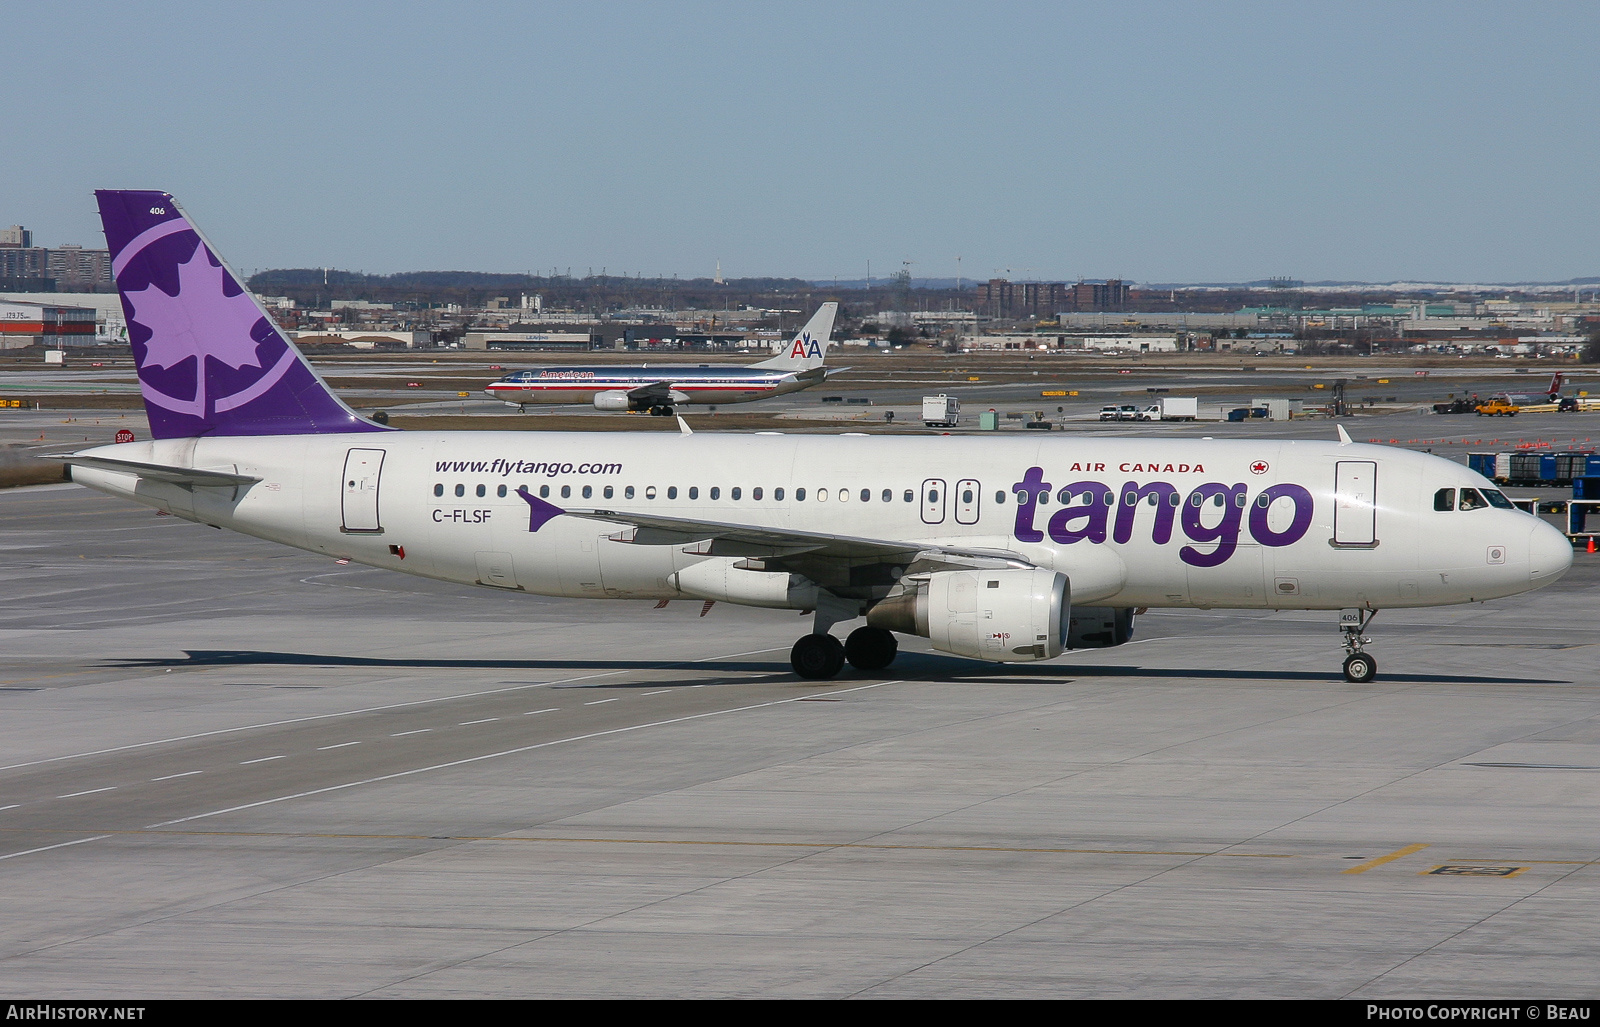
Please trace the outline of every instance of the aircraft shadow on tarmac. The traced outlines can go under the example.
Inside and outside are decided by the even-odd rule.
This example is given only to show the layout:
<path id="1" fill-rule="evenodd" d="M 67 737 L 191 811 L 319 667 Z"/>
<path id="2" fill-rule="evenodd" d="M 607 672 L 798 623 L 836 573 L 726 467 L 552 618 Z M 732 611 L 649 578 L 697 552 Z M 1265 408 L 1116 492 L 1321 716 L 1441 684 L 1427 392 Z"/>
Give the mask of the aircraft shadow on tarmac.
<path id="1" fill-rule="evenodd" d="M 697 666 L 714 673 L 742 672 L 781 677 L 794 676 L 786 659 L 665 662 L 650 660 L 549 660 L 390 658 L 249 650 L 185 650 L 185 656 L 125 659 L 111 665 L 123 668 L 163 668 L 304 666 L 407 670 L 501 670 L 531 672 L 568 671 L 652 671 Z M 1015 664 L 1001 670 L 994 664 L 935 654 L 902 653 L 892 667 L 873 675 L 847 670 L 835 683 L 842 685 L 856 683 L 863 677 L 879 680 L 889 678 L 931 682 L 1007 684 L 1025 680 L 1054 680 L 1096 678 L 1135 678 L 1174 680 L 1327 682 L 1339 679 L 1338 671 L 1302 671 L 1226 668 L 1177 668 L 1076 664 Z M 1563 685 L 1577 682 L 1559 679 L 1453 674 L 1383 673 L 1379 683 Z M 660 683 L 653 681 L 633 685 L 611 684 L 585 687 L 643 687 Z M 707 683 L 750 683 L 747 678 Z M 824 686 L 823 681 L 806 681 L 809 685 Z"/>

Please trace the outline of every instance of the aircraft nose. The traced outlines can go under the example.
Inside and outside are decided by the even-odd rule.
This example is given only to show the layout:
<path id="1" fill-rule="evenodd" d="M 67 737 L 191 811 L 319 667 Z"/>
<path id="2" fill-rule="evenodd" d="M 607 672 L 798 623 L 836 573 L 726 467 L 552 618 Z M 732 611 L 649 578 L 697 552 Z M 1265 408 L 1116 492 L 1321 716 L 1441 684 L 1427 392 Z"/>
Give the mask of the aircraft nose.
<path id="1" fill-rule="evenodd" d="M 1531 526 L 1529 542 L 1529 570 L 1531 583 L 1536 587 L 1555 581 L 1569 570 L 1573 561 L 1573 547 L 1564 534 L 1549 524 L 1541 521 Z"/>

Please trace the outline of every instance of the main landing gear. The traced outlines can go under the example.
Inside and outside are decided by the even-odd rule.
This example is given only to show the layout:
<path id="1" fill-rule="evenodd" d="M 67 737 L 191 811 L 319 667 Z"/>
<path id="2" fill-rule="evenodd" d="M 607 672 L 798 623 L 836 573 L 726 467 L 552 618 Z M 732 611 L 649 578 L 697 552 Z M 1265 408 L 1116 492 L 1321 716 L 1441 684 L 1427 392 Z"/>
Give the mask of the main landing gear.
<path id="1" fill-rule="evenodd" d="M 829 632 L 834 624 L 859 617 L 862 612 L 859 602 L 823 593 L 814 612 L 812 633 L 798 640 L 791 651 L 791 667 L 803 678 L 824 680 L 836 677 L 847 661 L 858 670 L 877 671 L 886 667 L 896 658 L 898 645 L 893 633 L 885 629 L 863 626 L 852 632 L 843 645 Z"/>
<path id="2" fill-rule="evenodd" d="M 1364 635 L 1364 631 L 1376 614 L 1376 610 L 1358 609 L 1340 611 L 1340 629 L 1343 635 L 1343 646 L 1348 654 L 1343 665 L 1344 676 L 1348 682 L 1365 684 L 1372 681 L 1378 672 L 1375 658 L 1364 652 L 1364 646 L 1372 641 Z"/>
<path id="3" fill-rule="evenodd" d="M 673 416 L 674 412 L 674 408 L 669 405 L 654 405 L 649 408 L 650 415 L 655 416 Z"/>
<path id="4" fill-rule="evenodd" d="M 824 680 L 837 677 L 846 662 L 858 670 L 877 671 L 887 667 L 897 657 L 898 645 L 892 632 L 880 628 L 862 627 L 852 632 L 842 645 L 836 637 L 825 631 L 805 636 L 797 641 L 791 652 L 791 664 L 796 673 L 804 678 Z"/>

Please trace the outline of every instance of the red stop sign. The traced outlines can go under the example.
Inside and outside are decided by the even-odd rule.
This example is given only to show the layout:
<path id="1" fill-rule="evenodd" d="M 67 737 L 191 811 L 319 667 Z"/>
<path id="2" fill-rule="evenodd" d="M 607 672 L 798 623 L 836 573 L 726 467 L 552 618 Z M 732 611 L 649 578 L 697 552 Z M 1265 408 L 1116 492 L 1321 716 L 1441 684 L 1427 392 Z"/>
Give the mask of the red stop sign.
<path id="1" fill-rule="evenodd" d="M 129 443 L 135 440 L 134 433 L 128 429 L 119 429 L 116 433 L 114 438 L 116 443 Z"/>

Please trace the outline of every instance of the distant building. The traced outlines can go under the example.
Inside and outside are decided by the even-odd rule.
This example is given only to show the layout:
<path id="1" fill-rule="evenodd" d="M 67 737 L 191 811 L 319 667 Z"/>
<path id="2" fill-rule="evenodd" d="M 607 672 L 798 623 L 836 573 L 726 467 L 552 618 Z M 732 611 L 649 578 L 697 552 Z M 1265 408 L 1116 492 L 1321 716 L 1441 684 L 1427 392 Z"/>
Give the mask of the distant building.
<path id="1" fill-rule="evenodd" d="M 1062 312 L 1122 310 L 1128 304 L 1130 288 L 1124 281 L 1115 279 L 1098 282 L 1081 281 L 1071 284 L 1060 282 L 1015 282 L 996 278 L 976 287 L 976 307 L 979 312 L 998 318 L 1053 317 Z"/>
<path id="2" fill-rule="evenodd" d="M 602 339 L 598 333 L 582 332 L 472 332 L 465 335 L 464 348 L 471 350 L 583 351 L 599 348 Z"/>
<path id="3" fill-rule="evenodd" d="M 14 349 L 42 343 L 58 346 L 92 345 L 96 343 L 96 312 L 93 308 L 10 302 L 0 302 L 0 349 Z"/>
<path id="4" fill-rule="evenodd" d="M 0 230 L 0 290 L 43 292 L 112 292 L 114 288 L 110 254 L 104 249 L 88 249 L 75 245 L 65 245 L 53 249 L 33 246 L 31 232 L 18 224 Z"/>
<path id="5" fill-rule="evenodd" d="M 56 281 L 56 290 L 71 292 L 91 292 L 110 291 L 113 287 L 112 265 L 109 250 L 88 249 L 75 245 L 65 245 L 47 250 L 47 275 Z"/>

